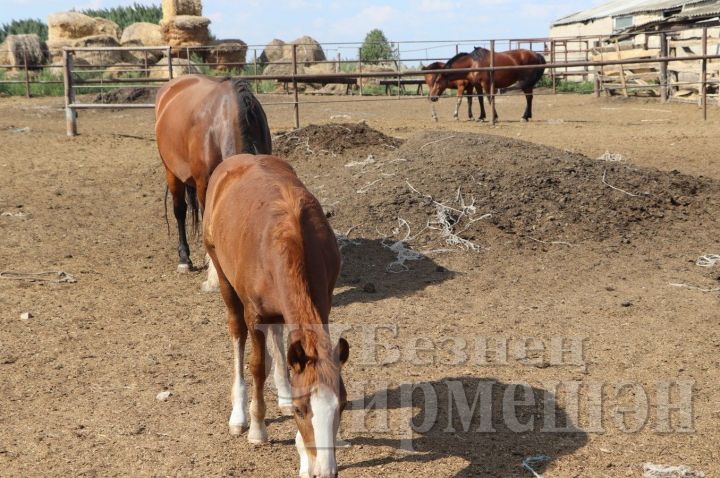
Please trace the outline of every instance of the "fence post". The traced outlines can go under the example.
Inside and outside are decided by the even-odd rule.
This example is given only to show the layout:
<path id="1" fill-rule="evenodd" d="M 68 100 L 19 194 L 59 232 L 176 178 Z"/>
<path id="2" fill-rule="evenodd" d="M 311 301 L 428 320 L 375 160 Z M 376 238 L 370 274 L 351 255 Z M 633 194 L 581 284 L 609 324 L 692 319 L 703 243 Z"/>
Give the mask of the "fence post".
<path id="1" fill-rule="evenodd" d="M 362 48 L 358 48 L 358 72 L 362 74 Z M 359 92 L 360 96 L 363 96 L 363 79 L 364 78 L 360 77 L 358 78 L 359 82 Z"/>
<path id="2" fill-rule="evenodd" d="M 666 59 L 660 63 L 660 79 L 661 87 L 660 85 L 661 101 L 664 102 L 668 102 L 670 90 L 668 83 L 668 63 Z M 660 33 L 660 54 L 661 58 L 668 58 L 669 54 L 668 42 L 666 33 Z"/>
<path id="3" fill-rule="evenodd" d="M 298 86 L 296 77 L 297 73 L 297 44 L 294 43 L 292 46 L 292 67 L 293 75 L 292 75 L 294 94 L 294 105 L 295 128 L 298 129 L 300 128 L 299 103 L 299 99 Z"/>
<path id="4" fill-rule="evenodd" d="M 550 45 L 550 49 L 551 63 L 554 64 L 556 57 L 556 47 L 555 40 L 551 40 Z M 551 68 L 551 77 L 553 94 L 557 94 L 556 75 L 555 68 Z"/>
<path id="5" fill-rule="evenodd" d="M 490 43 L 491 56 L 490 57 L 490 88 L 491 110 L 491 124 L 494 125 L 496 124 L 495 85 L 495 76 L 494 78 L 495 70 L 494 71 L 495 63 L 495 40 L 491 40 Z"/>
<path id="6" fill-rule="evenodd" d="M 258 74 L 258 63 L 257 50 L 255 47 L 253 50 L 253 60 L 255 80 L 254 81 L 255 86 L 256 94 L 259 94 L 260 92 L 259 86 L 259 82 L 257 78 Z"/>
<path id="7" fill-rule="evenodd" d="M 340 73 L 341 71 L 341 54 L 339 50 L 337 53 L 337 58 L 335 66 L 335 71 L 336 73 Z"/>
<path id="8" fill-rule="evenodd" d="M 150 74 L 149 76 L 148 57 L 148 51 L 146 50 L 144 50 L 144 76 L 147 78 L 149 78 Z"/>
<path id="9" fill-rule="evenodd" d="M 167 50 L 168 66 L 168 70 L 169 80 L 172 80 L 174 77 L 173 67 L 172 52 L 172 47 L 168 45 Z"/>
<path id="10" fill-rule="evenodd" d="M 24 47 L 23 49 L 24 65 L 25 77 L 26 97 L 29 98 L 31 97 L 30 84 L 29 69 L 28 62 L 27 51 Z"/>
<path id="11" fill-rule="evenodd" d="M 621 64 L 617 66 L 619 66 L 620 72 L 620 77 L 623 95 L 626 99 L 629 96 L 627 86 L 625 74 L 624 70 L 624 66 Z M 617 56 L 617 60 L 622 60 L 621 53 L 618 40 L 615 40 L 615 48 Z"/>
<path id="12" fill-rule="evenodd" d="M 67 136 L 73 137 L 77 135 L 77 117 L 75 112 L 72 107 L 74 100 L 72 77 L 72 53 L 66 49 L 63 49 L 63 70 L 65 94 L 66 130 Z"/>
<path id="13" fill-rule="evenodd" d="M 703 117 L 706 122 L 707 118 L 707 52 L 707 35 L 708 31 L 707 27 L 704 26 L 702 36 L 702 54 L 703 56 L 701 70 L 701 98 L 703 109 Z"/>

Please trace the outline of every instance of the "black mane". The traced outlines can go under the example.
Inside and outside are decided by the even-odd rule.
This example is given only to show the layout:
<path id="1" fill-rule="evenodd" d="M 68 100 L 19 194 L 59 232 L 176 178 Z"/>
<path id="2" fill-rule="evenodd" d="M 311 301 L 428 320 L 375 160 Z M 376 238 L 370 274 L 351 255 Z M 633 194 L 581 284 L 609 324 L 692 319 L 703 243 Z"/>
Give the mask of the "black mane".
<path id="1" fill-rule="evenodd" d="M 454 63 L 459 59 L 459 58 L 470 55 L 466 52 L 462 52 L 458 53 L 447 61 L 443 69 L 447 69 L 452 68 Z M 432 78 L 431 82 L 432 86 L 436 82 L 438 75 L 442 75 L 442 73 L 435 73 Z"/>
<path id="2" fill-rule="evenodd" d="M 478 60 L 483 60 L 486 56 L 490 54 L 490 50 L 486 49 L 482 47 L 475 47 L 471 54 L 472 57 Z"/>

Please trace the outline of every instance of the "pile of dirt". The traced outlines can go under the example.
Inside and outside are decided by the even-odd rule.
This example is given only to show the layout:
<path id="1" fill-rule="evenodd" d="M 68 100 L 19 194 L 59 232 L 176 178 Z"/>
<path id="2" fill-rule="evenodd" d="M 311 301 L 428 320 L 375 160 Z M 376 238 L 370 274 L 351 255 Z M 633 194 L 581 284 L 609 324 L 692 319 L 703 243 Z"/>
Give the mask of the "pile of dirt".
<path id="1" fill-rule="evenodd" d="M 385 153 L 396 149 L 402 144 L 402 140 L 388 136 L 362 122 L 321 125 L 312 125 L 288 132 L 280 132 L 273 140 L 273 151 L 278 155 L 287 159 L 297 158 L 301 159 L 309 156 L 326 155 L 334 156 L 346 154 L 370 154 L 378 152 Z"/>
<path id="2" fill-rule="evenodd" d="M 677 226 L 687 228 L 688 223 L 715 224 L 720 210 L 720 182 L 705 178 L 636 167 L 629 164 L 596 159 L 546 146 L 488 135 L 431 131 L 416 133 L 396 149 L 383 148 L 380 143 L 396 146 L 399 142 L 358 124 L 351 133 L 344 129 L 350 125 L 306 128 L 295 137 L 285 136 L 277 150 L 290 152 L 299 171 L 323 171 L 322 181 L 343 185 L 340 194 L 324 199 L 329 205 L 334 203 L 340 228 L 363 224 L 385 225 L 387 231 L 401 223 L 396 233 L 418 244 L 437 246 L 450 245 L 478 250 L 500 236 L 521 238 L 523 243 L 577 243 L 585 241 L 629 243 L 642 238 L 652 239 L 655 233 Z M 332 161 L 312 159 L 307 150 L 327 149 L 337 153 L 359 145 L 368 145 Z"/>

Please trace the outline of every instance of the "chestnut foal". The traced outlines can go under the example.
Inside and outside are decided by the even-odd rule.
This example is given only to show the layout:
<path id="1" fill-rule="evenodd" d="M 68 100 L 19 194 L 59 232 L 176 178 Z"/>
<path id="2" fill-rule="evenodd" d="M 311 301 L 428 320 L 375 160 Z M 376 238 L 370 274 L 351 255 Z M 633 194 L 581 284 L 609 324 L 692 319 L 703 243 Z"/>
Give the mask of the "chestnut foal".
<path id="1" fill-rule="evenodd" d="M 257 445 L 267 441 L 263 387 L 269 368 L 269 357 L 275 362 L 275 378 L 281 410 L 294 413 L 298 429 L 296 444 L 300 457 L 300 476 L 325 478 L 336 476 L 335 442 L 341 414 L 346 405 L 346 391 L 339 371 L 349 355 L 349 345 L 343 338 L 333 349 L 328 329 L 328 320 L 334 287 L 340 268 L 340 257 L 335 236 L 319 203 L 300 181 L 289 164 L 278 158 L 265 155 L 238 155 L 226 159 L 215 169 L 209 183 L 204 220 L 204 242 L 212 261 L 222 296 L 227 307 L 228 323 L 234 351 L 234 383 L 232 389 L 232 412 L 229 423 L 231 433 L 238 434 L 248 425 L 245 408 L 248 395 L 242 374 L 245 342 L 249 334 L 253 345 L 250 366 L 253 382 L 248 441 Z M 282 349 L 282 323 L 288 327 L 290 344 L 286 358 L 293 375 L 288 386 L 285 358 Z"/>

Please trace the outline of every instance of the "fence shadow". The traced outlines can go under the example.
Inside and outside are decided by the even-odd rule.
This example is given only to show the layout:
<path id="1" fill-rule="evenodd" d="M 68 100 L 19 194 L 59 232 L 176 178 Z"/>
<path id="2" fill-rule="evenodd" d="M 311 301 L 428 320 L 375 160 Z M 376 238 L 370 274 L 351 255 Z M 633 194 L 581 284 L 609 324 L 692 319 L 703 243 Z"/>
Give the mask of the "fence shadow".
<path id="1" fill-rule="evenodd" d="M 407 413 L 417 428 L 431 423 L 427 431 L 414 433 L 411 441 L 404 444 L 396 437 L 378 437 L 371 431 L 351 439 L 352 446 L 393 447 L 397 451 L 391 456 L 372 459 L 345 465 L 340 468 L 349 469 L 353 468 L 366 469 L 372 475 L 372 468 L 389 464 L 406 463 L 422 464 L 457 456 L 467 462 L 465 468 L 452 474 L 448 473 L 442 476 L 465 477 L 526 477 L 532 474 L 521 466 L 524 458 L 545 454 L 552 460 L 570 454 L 583 447 L 588 441 L 587 433 L 577 428 L 565 412 L 554 403 L 554 396 L 546 390 L 528 387 L 526 398 L 522 387 L 492 380 L 464 376 L 417 384 L 414 393 L 408 394 L 407 384 L 388 390 L 386 408 L 396 414 Z M 376 396 L 369 395 L 348 405 L 354 410 L 360 410 Z M 458 392 L 465 393 L 464 401 L 470 405 L 469 412 L 462 413 L 456 404 Z M 473 412 L 473 401 L 479 389 L 481 396 L 491 397 L 492 406 L 481 406 L 482 398 L 478 400 Z M 527 431 L 517 432 L 516 426 L 507 417 L 515 418 L 520 425 L 534 421 Z M 506 407 L 509 400 L 506 394 L 517 399 L 515 406 L 511 403 L 510 412 L 503 410 L 503 397 Z M 422 388 L 434 390 L 436 401 L 426 395 Z M 532 464 L 534 470 L 541 474 L 546 464 Z M 564 430 L 560 432 L 549 432 L 549 423 Z M 367 421 L 367 429 L 372 430 L 372 417 Z M 409 442 L 414 452 L 406 452 Z M 525 397 L 530 404 L 521 406 Z M 554 405 L 546 408 L 548 401 Z M 391 422 L 399 423 L 395 418 Z"/>
<path id="2" fill-rule="evenodd" d="M 455 273 L 439 265 L 429 258 L 423 256 L 419 260 L 407 261 L 403 265 L 397 264 L 398 255 L 388 248 L 389 244 L 383 245 L 382 240 L 361 238 L 346 242 L 342 245 L 341 252 L 343 263 L 333 302 L 334 306 L 339 306 L 357 302 L 371 302 L 390 297 L 401 297 L 413 294 L 433 284 L 441 283 L 454 277 Z M 342 288 L 347 288 L 338 292 Z"/>

